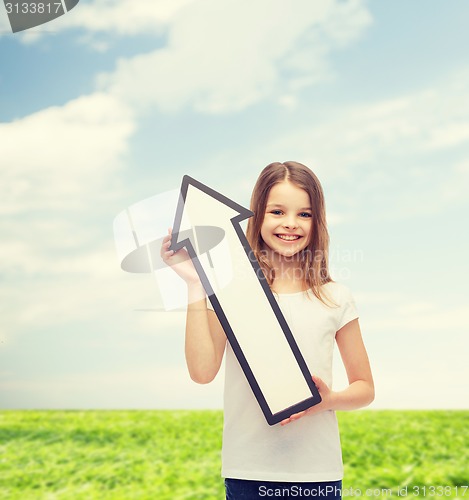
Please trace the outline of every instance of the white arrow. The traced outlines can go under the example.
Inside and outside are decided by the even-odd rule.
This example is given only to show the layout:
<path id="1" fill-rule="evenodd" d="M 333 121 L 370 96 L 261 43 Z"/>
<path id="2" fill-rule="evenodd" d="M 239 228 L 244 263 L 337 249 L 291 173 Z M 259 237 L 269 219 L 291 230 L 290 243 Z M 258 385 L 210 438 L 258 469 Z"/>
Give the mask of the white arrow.
<path id="1" fill-rule="evenodd" d="M 239 222 L 253 216 L 252 212 L 189 176 L 183 176 L 181 195 L 175 218 L 171 249 L 176 250 L 186 247 L 228 339 L 267 420 L 270 425 L 277 423 L 293 414 L 319 403 L 321 399 L 300 350 L 245 236 Z M 199 244 L 193 237 L 177 239 L 181 230 L 201 225 L 218 227 L 224 230 L 231 262 L 213 262 L 211 258 L 203 259 L 197 250 Z M 226 274 L 226 264 L 232 265 L 231 281 L 221 288 L 216 285 L 216 273 Z"/>

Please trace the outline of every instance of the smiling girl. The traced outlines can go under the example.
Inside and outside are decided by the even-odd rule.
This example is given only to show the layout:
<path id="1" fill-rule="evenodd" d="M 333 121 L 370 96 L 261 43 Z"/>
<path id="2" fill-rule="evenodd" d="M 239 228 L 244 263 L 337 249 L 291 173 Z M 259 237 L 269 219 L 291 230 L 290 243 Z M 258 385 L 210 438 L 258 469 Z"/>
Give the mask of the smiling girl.
<path id="1" fill-rule="evenodd" d="M 250 205 L 254 215 L 248 222 L 247 237 L 309 368 L 322 399 L 320 403 L 273 426 L 268 425 L 213 310 L 208 306 L 200 280 L 185 250 L 170 252 L 171 232 L 162 244 L 162 257 L 188 284 L 188 301 L 185 350 L 189 373 L 195 382 L 208 383 L 217 375 L 226 350 L 222 467 L 227 499 L 255 499 L 268 495 L 283 496 L 340 498 L 343 473 L 340 439 L 335 411 L 356 409 L 368 405 L 374 398 L 374 386 L 367 354 L 362 340 L 355 303 L 349 289 L 331 279 L 328 268 L 328 236 L 323 192 L 319 180 L 309 168 L 297 162 L 271 163 L 261 172 L 253 191 Z M 349 385 L 342 391 L 331 391 L 333 342 L 337 343 L 346 371 Z M 263 355 L 269 355 L 267 346 Z"/>

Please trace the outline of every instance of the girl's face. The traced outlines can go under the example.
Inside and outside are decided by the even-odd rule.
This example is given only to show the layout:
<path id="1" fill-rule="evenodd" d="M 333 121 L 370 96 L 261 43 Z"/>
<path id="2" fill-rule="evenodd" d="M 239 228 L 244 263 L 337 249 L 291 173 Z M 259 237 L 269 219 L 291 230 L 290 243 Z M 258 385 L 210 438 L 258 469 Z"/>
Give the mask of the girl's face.
<path id="1" fill-rule="evenodd" d="M 312 220 L 312 210 L 308 192 L 286 180 L 275 185 L 270 191 L 267 202 L 266 211 L 261 228 L 261 236 L 265 244 L 268 248 L 282 256 L 289 257 L 295 255 L 307 246 L 311 236 Z"/>

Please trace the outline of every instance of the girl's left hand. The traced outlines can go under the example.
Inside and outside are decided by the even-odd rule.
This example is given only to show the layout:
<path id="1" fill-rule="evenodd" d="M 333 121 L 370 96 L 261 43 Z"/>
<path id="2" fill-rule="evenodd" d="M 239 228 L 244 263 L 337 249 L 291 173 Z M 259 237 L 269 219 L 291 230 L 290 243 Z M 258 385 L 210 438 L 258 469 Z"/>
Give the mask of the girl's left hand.
<path id="1" fill-rule="evenodd" d="M 316 405 L 311 407 L 306 410 L 292 415 L 288 418 L 279 423 L 283 426 L 293 421 L 300 419 L 306 415 L 310 415 L 318 413 L 324 411 L 332 409 L 333 403 L 333 392 L 321 378 L 317 376 L 313 375 L 312 378 L 320 394 L 322 401 Z"/>

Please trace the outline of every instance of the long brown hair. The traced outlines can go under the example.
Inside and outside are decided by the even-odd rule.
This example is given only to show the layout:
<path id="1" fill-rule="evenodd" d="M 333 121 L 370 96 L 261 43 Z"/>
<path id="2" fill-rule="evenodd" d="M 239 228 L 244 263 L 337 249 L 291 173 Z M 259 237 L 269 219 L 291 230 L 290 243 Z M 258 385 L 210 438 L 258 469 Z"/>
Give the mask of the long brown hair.
<path id="1" fill-rule="evenodd" d="M 300 163 L 292 161 L 282 162 L 275 162 L 267 165 L 260 174 L 253 190 L 251 200 L 250 209 L 254 212 L 254 216 L 249 219 L 247 227 L 247 238 L 270 286 L 275 278 L 274 270 L 263 250 L 264 244 L 261 235 L 261 229 L 264 218 L 269 193 L 273 186 L 286 180 L 307 192 L 309 196 L 312 210 L 312 218 L 311 235 L 307 247 L 301 251 L 298 256 L 304 287 L 311 290 L 318 299 L 325 303 L 326 295 L 319 290 L 323 284 L 333 281 L 329 275 L 328 260 L 329 238 L 326 221 L 324 194 L 319 179 L 309 168 Z"/>

